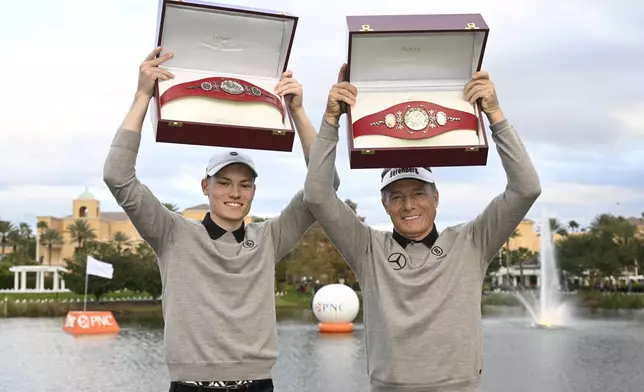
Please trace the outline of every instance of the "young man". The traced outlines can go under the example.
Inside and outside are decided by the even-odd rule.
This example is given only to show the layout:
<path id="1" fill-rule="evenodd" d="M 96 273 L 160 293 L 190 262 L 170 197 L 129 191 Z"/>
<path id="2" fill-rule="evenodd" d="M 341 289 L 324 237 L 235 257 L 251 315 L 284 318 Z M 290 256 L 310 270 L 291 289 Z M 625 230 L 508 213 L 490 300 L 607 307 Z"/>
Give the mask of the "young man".
<path id="1" fill-rule="evenodd" d="M 170 391 L 232 390 L 262 392 L 274 390 L 270 372 L 277 358 L 274 282 L 274 265 L 291 250 L 315 220 L 303 202 L 303 191 L 298 192 L 278 217 L 262 223 L 244 224 L 244 218 L 248 213 L 255 195 L 257 170 L 251 158 L 241 151 L 222 151 L 212 156 L 200 185 L 209 202 L 210 211 L 201 222 L 189 219 L 166 208 L 136 176 L 135 167 L 144 117 L 157 79 L 167 80 L 174 75 L 158 66 L 173 55 L 169 54 L 157 58 L 162 48 L 157 48 L 142 62 L 134 102 L 114 138 L 104 166 L 104 181 L 143 239 L 148 242 L 157 254 L 163 285 L 163 307 L 166 357 L 171 381 Z M 301 86 L 287 72 L 274 90 L 279 96 L 291 95 L 290 107 L 306 158 L 316 133 L 303 111 Z"/>
<path id="2" fill-rule="evenodd" d="M 356 88 L 344 81 L 344 66 L 335 85 L 331 89 L 321 129 L 313 146 L 305 186 L 304 200 L 335 246 L 356 273 L 362 290 L 369 374 L 372 391 L 439 392 L 468 392 L 478 390 L 483 367 L 481 320 L 481 287 L 489 262 L 527 213 L 541 192 L 539 178 L 515 129 L 507 122 L 499 105 L 493 85 L 486 72 L 478 72 L 464 88 L 464 98 L 473 104 L 479 101 L 491 125 L 491 132 L 508 179 L 506 190 L 493 200 L 480 215 L 467 223 L 447 228 L 440 233 L 434 223 L 439 196 L 429 168 L 389 169 L 383 171 L 381 177 L 382 203 L 394 226 L 393 233 L 378 231 L 367 226 L 337 197 L 333 187 L 333 174 L 338 138 L 338 120 L 343 112 L 342 104 L 353 105 L 357 94 Z"/>

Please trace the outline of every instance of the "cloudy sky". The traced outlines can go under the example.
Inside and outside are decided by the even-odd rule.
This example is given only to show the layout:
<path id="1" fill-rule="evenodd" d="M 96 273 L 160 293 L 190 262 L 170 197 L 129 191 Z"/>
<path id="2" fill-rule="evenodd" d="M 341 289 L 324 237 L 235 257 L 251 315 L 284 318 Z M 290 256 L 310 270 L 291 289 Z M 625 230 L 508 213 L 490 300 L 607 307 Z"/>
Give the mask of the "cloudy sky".
<path id="1" fill-rule="evenodd" d="M 232 4 L 289 11 L 301 17 L 289 66 L 304 87 L 305 107 L 315 125 L 319 124 L 327 94 L 336 77 L 338 67 L 345 59 L 345 15 L 417 13 L 481 13 L 491 28 L 484 64 L 494 80 L 504 112 L 520 133 L 540 174 L 544 192 L 528 217 L 538 220 L 543 208 L 565 222 L 574 219 L 585 225 L 602 211 L 638 217 L 644 210 L 644 27 L 644 5 L 636 0 L 601 1 L 597 0 L 500 1 L 352 0 L 299 1 L 275 0 L 236 1 Z M 138 65 L 154 46 L 158 0 L 34 0 L 4 4 L 0 22 L 0 59 L 3 81 L 0 151 L 0 219 L 35 224 L 36 215 L 70 215 L 72 200 L 87 187 L 100 199 L 103 211 L 120 210 L 102 181 L 102 167 L 111 140 L 129 106 L 136 87 Z M 161 200 L 177 204 L 181 209 L 205 202 L 198 183 L 212 148 L 155 143 L 147 118 L 136 172 Z M 437 222 L 440 228 L 473 218 L 505 185 L 505 177 L 495 149 L 491 148 L 487 167 L 435 169 L 441 200 Z M 306 174 L 298 140 L 292 153 L 252 151 L 261 171 L 252 215 L 275 216 L 303 183 Z M 346 143 L 341 137 L 337 165 L 342 181 L 340 197 L 353 199 L 370 224 L 382 228 L 391 227 L 379 201 L 378 170 L 349 170 Z"/>

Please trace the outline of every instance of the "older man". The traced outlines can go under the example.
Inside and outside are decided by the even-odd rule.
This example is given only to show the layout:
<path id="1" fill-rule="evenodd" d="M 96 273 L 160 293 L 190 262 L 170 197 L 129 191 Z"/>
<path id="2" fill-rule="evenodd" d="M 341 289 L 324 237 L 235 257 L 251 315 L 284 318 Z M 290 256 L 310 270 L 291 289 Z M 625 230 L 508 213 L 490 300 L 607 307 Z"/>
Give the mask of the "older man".
<path id="1" fill-rule="evenodd" d="M 367 226 L 337 196 L 332 185 L 338 138 L 338 121 L 343 111 L 343 104 L 354 105 L 357 92 L 355 87 L 345 81 L 343 65 L 336 85 L 331 89 L 321 128 L 311 152 L 304 194 L 305 202 L 337 249 L 356 273 L 362 290 L 369 373 L 372 391 L 439 392 L 468 392 L 477 390 L 483 369 L 483 360 L 480 303 L 482 282 L 489 262 L 527 213 L 541 192 L 539 178 L 517 133 L 505 118 L 498 102 L 494 86 L 486 72 L 478 72 L 464 88 L 464 98 L 473 104 L 479 102 L 490 123 L 491 133 L 506 173 L 508 182 L 505 191 L 490 202 L 483 212 L 471 221 L 439 231 L 434 222 L 439 201 L 439 193 L 429 168 L 386 169 L 381 174 L 381 189 L 382 203 L 394 226 L 393 232 L 378 231 Z"/>
<path id="2" fill-rule="evenodd" d="M 201 221 L 189 219 L 166 208 L 136 176 L 135 166 L 141 138 L 142 124 L 156 81 L 170 79 L 174 75 L 160 67 L 172 54 L 157 57 L 162 48 L 157 48 L 141 63 L 138 85 L 132 105 L 113 140 L 104 166 L 104 181 L 143 239 L 148 242 L 157 254 L 163 285 L 163 308 L 166 359 L 171 380 L 170 391 L 182 392 L 229 391 L 268 392 L 273 390 L 271 372 L 277 358 L 274 283 L 274 267 L 297 243 L 315 220 L 304 204 L 302 190 L 296 194 L 277 217 L 261 223 L 243 224 L 255 197 L 257 170 L 251 158 L 241 151 L 221 150 L 212 156 L 204 171 L 200 189 L 208 199 L 210 210 Z M 276 87 L 276 95 L 291 95 L 290 106 L 306 158 L 316 134 L 303 109 L 301 87 L 288 71 Z"/>

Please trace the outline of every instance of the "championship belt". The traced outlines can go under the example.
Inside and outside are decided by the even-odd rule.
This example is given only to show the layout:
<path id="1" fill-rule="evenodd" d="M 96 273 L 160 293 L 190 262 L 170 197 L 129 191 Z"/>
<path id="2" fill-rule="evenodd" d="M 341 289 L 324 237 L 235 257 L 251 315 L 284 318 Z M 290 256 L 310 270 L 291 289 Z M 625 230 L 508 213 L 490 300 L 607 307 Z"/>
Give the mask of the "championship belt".
<path id="1" fill-rule="evenodd" d="M 257 102 L 265 102 L 275 106 L 284 119 L 284 113 L 282 103 L 276 96 L 261 88 L 243 80 L 232 78 L 210 77 L 194 81 L 183 83 L 173 86 L 164 92 L 160 98 L 160 104 L 161 106 L 170 101 L 179 98 L 190 96 L 199 96 L 203 97 L 236 101 Z"/>
<path id="2" fill-rule="evenodd" d="M 420 101 L 410 101 L 401 103 L 379 112 L 364 117 L 353 123 L 353 137 L 372 135 L 381 135 L 412 140 L 430 138 L 452 130 L 465 130 L 478 131 L 478 119 L 474 114 L 448 108 L 428 102 Z"/>

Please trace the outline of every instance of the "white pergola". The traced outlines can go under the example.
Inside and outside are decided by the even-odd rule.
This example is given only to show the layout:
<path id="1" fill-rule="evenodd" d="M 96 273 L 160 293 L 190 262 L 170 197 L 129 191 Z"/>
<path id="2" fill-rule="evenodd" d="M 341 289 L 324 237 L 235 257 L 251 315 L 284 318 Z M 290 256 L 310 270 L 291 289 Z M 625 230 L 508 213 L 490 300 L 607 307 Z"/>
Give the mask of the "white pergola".
<path id="1" fill-rule="evenodd" d="M 7 290 L 14 292 L 65 292 L 70 291 L 65 287 L 65 283 L 59 273 L 65 271 L 64 267 L 58 266 L 28 265 L 10 267 L 9 270 L 14 273 L 14 286 L 13 290 Z M 27 288 L 27 273 L 33 273 L 36 272 L 36 288 Z M 49 289 L 45 288 L 45 273 L 53 273 L 53 288 Z"/>

